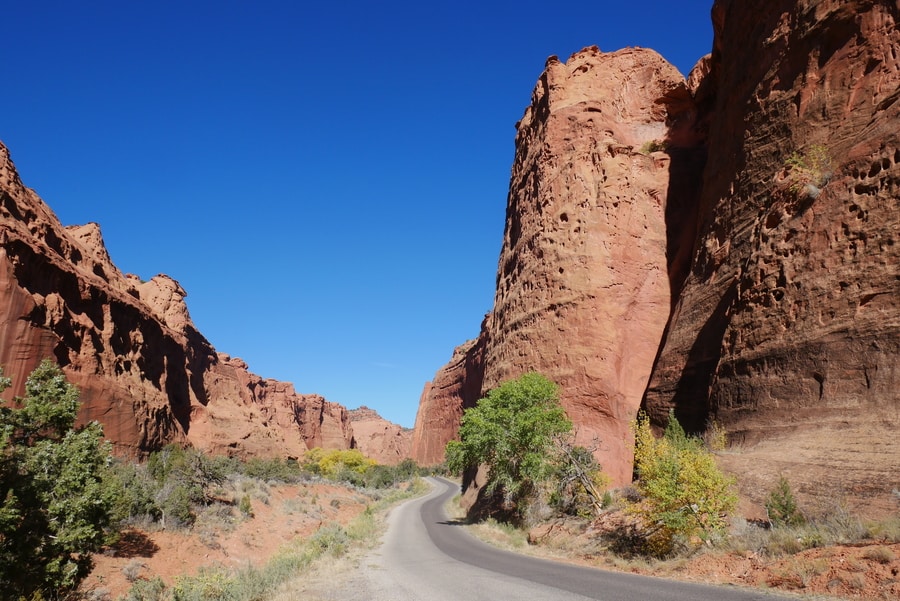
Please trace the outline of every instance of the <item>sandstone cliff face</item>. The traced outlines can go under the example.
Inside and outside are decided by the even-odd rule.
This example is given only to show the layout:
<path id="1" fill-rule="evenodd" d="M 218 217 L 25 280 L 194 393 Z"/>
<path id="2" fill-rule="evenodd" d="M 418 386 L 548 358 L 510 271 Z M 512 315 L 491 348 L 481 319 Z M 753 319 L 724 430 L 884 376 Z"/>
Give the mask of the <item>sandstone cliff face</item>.
<path id="1" fill-rule="evenodd" d="M 405 459 L 410 458 L 410 451 L 412 440 L 412 431 L 390 422 L 381 417 L 377 412 L 367 407 L 363 406 L 349 411 L 349 417 L 354 437 L 357 447 L 363 454 L 379 463 L 387 465 L 395 465 Z"/>
<path id="2" fill-rule="evenodd" d="M 62 366 L 69 380 L 81 389 L 81 420 L 99 420 L 120 454 L 141 455 L 171 442 L 194 445 L 213 452 L 239 455 L 300 456 L 308 447 L 349 448 L 355 444 L 347 410 L 318 396 L 297 394 L 290 384 L 264 379 L 249 372 L 243 361 L 218 354 L 192 324 L 184 299 L 186 293 L 176 281 L 161 274 L 144 283 L 134 275 L 123 275 L 110 260 L 96 223 L 65 228 L 37 195 L 21 183 L 5 147 L 0 143 L 0 364 L 14 385 L 4 396 L 23 395 L 26 377 L 43 358 L 51 358 Z"/>
<path id="3" fill-rule="evenodd" d="M 453 380 L 480 377 L 483 391 L 530 368 L 542 371 L 562 385 L 564 406 L 587 444 L 599 436 L 601 462 L 619 484 L 630 476 L 626 424 L 641 403 L 660 427 L 672 408 L 689 431 L 702 432 L 713 419 L 728 430 L 732 447 L 720 460 L 740 477 L 745 496 L 760 502 L 781 473 L 803 494 L 852 502 L 876 511 L 895 507 L 890 491 L 900 484 L 900 262 L 900 40 L 898 3 L 872 0 L 718 0 L 712 11 L 715 33 L 712 55 L 702 58 L 685 83 L 652 51 L 628 50 L 607 55 L 588 49 L 563 64 L 551 58 L 518 131 L 492 323 L 482 335 L 483 371 L 474 376 L 459 369 L 459 356 L 441 372 Z M 447 385 L 441 398 L 426 390 L 420 412 L 450 421 L 462 412 L 463 397 Z M 635 151 L 649 139 L 666 139 L 666 153 Z M 455 435 L 454 426 L 444 423 L 440 438 Z"/>
<path id="4" fill-rule="evenodd" d="M 445 458 L 444 452 L 447 442 L 456 438 L 464 409 L 474 406 L 481 397 L 484 370 L 483 361 L 485 344 L 490 316 L 486 316 L 479 337 L 456 348 L 449 363 L 438 372 L 432 382 L 426 383 L 422 393 L 413 431 L 411 457 L 421 465 L 434 465 L 442 463 Z"/>
<path id="5" fill-rule="evenodd" d="M 898 201 L 900 174 L 900 33 L 897 28 L 900 10 L 894 1 L 718 1 L 714 6 L 715 40 L 706 86 L 709 91 L 709 161 L 704 174 L 698 237 L 689 277 L 680 296 L 644 405 L 659 422 L 671 407 L 691 429 L 701 430 L 710 417 L 722 423 L 742 450 L 723 459 L 742 476 L 748 495 L 761 499 L 778 473 L 784 473 L 804 492 L 828 491 L 884 503 L 890 488 L 900 485 L 900 444 L 896 435 L 900 420 L 900 215 Z M 791 166 L 790 156 L 805 157 L 808 174 Z"/>
<path id="6" fill-rule="evenodd" d="M 560 384 L 562 404 L 577 427 L 578 442 L 597 448 L 598 458 L 617 483 L 631 481 L 631 460 L 628 425 L 640 403 L 670 308 L 670 280 L 667 241 L 666 195 L 669 187 L 670 155 L 652 150 L 667 137 L 668 124 L 693 107 L 683 76 L 653 51 L 633 48 L 607 54 L 591 47 L 572 56 L 565 64 L 551 57 L 533 93 L 532 102 L 517 126 L 516 149 L 507 208 L 507 224 L 499 262 L 494 309 L 477 343 L 458 349 L 453 359 L 424 394 L 416 429 L 413 456 L 424 463 L 442 456 L 443 446 L 456 433 L 462 409 L 503 381 L 535 369 Z M 478 348 L 479 361 L 468 361 L 470 350 Z"/>

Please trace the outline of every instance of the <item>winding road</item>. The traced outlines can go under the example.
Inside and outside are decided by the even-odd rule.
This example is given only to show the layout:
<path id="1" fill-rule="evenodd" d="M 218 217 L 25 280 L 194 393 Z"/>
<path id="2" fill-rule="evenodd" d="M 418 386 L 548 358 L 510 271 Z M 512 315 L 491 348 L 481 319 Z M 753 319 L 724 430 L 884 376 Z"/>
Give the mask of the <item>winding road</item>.
<path id="1" fill-rule="evenodd" d="M 365 559 L 351 591 L 343 590 L 339 598 L 345 601 L 487 601 L 509 600 L 548 601 L 579 601 L 592 600 L 615 601 L 772 601 L 785 598 L 763 591 L 700 585 L 564 564 L 503 551 L 477 540 L 447 518 L 444 507 L 448 499 L 458 492 L 458 485 L 439 478 L 428 478 L 434 489 L 427 495 L 407 502 L 394 509 L 388 519 L 388 529 L 382 545 Z"/>

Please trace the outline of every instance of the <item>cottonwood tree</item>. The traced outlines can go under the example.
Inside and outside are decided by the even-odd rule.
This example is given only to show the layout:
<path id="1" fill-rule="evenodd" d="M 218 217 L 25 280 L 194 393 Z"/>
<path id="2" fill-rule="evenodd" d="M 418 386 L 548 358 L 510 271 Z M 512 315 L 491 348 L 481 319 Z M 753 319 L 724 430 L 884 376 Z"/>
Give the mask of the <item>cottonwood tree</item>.
<path id="1" fill-rule="evenodd" d="M 558 386 L 541 374 L 531 372 L 504 383 L 492 390 L 473 407 L 466 410 L 462 417 L 458 440 L 450 441 L 446 448 L 447 465 L 450 470 L 459 473 L 474 465 L 485 465 L 489 469 L 486 489 L 489 494 L 501 492 L 507 508 L 516 508 L 519 502 L 534 490 L 536 484 L 550 477 L 556 471 L 558 454 L 554 448 L 554 440 L 571 431 L 572 426 L 559 403 Z"/>
<path id="2" fill-rule="evenodd" d="M 101 426 L 96 422 L 75 428 L 79 391 L 67 382 L 61 370 L 46 359 L 27 379 L 25 397 L 0 407 L 0 600 L 16 599 L 37 594 L 49 599 L 75 589 L 92 568 L 90 553 L 99 550 L 104 541 L 105 528 L 111 524 L 114 502 L 112 488 L 104 486 L 103 479 L 110 461 L 110 446 L 103 442 Z M 0 373 L 0 391 L 12 383 Z"/>

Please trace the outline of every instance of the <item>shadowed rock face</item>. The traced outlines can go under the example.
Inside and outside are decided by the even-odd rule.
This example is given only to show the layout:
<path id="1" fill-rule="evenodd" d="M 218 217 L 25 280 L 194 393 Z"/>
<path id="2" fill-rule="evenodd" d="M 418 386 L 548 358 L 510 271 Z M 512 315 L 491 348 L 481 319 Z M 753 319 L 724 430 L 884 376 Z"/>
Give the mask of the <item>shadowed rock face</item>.
<path id="1" fill-rule="evenodd" d="M 600 438 L 599 458 L 616 483 L 627 482 L 631 470 L 626 425 L 641 403 L 657 425 L 663 425 L 671 408 L 689 431 L 701 433 L 713 418 L 727 429 L 733 449 L 720 460 L 740 477 L 746 497 L 760 502 L 782 472 L 801 493 L 855 502 L 876 511 L 894 508 L 889 490 L 900 487 L 900 235 L 900 36 L 896 1 L 729 0 L 714 3 L 714 52 L 700 61 L 686 82 L 651 51 L 629 50 L 608 54 L 586 49 L 563 64 L 551 57 L 518 130 L 494 309 L 481 339 L 484 370 L 474 375 L 459 369 L 458 356 L 442 373 L 481 380 L 482 392 L 530 368 L 541 371 L 562 385 L 564 405 L 585 443 Z M 425 394 L 419 413 L 453 420 L 470 401 L 444 386 L 443 400 Z M 636 151 L 650 139 L 667 140 L 666 153 Z M 435 429 L 441 440 L 457 431 L 446 425 Z"/>
<path id="2" fill-rule="evenodd" d="M 120 454 L 138 456 L 170 443 L 191 444 L 213 452 L 240 455 L 300 456 L 308 447 L 349 448 L 355 445 L 347 410 L 318 396 L 297 394 L 290 384 L 264 379 L 249 372 L 243 361 L 218 354 L 193 325 L 184 302 L 185 292 L 175 280 L 161 274 L 144 283 L 134 275 L 124 275 L 111 263 L 96 223 L 64 228 L 43 201 L 20 181 L 6 148 L 0 143 L 0 364 L 14 384 L 3 396 L 23 395 L 26 377 L 43 358 L 50 358 L 61 364 L 69 380 L 81 389 L 81 421 L 99 420 Z"/>
<path id="3" fill-rule="evenodd" d="M 828 1 L 717 2 L 714 9 L 715 39 L 708 80 L 709 161 L 704 175 L 698 238 L 689 275 L 680 296 L 644 404 L 659 423 L 671 407 L 691 430 L 701 431 L 711 417 L 723 424 L 743 451 L 723 457 L 729 466 L 743 475 L 749 495 L 761 499 L 778 473 L 785 473 L 801 491 L 842 491 L 869 504 L 900 483 L 900 444 L 896 435 L 900 420 L 900 217 L 897 188 L 900 178 L 900 38 L 896 2 Z M 809 174 L 790 167 L 791 156 L 805 158 Z"/>

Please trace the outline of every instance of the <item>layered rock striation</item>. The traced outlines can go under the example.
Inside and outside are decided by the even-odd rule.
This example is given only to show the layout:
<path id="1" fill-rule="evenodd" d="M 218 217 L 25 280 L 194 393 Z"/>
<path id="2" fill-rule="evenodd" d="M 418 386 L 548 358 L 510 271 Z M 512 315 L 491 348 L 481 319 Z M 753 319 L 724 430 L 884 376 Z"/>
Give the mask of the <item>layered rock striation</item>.
<path id="1" fill-rule="evenodd" d="M 141 456 L 168 443 L 189 444 L 214 452 L 240 455 L 299 456 L 310 447 L 347 448 L 356 447 L 348 410 L 317 395 L 297 394 L 292 385 L 252 375 L 243 361 L 218 353 L 192 324 L 184 298 L 186 293 L 176 281 L 162 274 L 144 282 L 136 276 L 122 274 L 110 260 L 97 224 L 63 227 L 48 206 L 20 181 L 6 148 L 0 143 L 0 364 L 14 384 L 3 396 L 23 395 L 26 377 L 44 357 L 55 360 L 81 392 L 80 420 L 98 420 L 119 454 Z"/>

